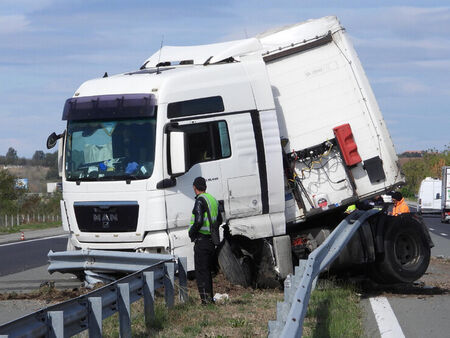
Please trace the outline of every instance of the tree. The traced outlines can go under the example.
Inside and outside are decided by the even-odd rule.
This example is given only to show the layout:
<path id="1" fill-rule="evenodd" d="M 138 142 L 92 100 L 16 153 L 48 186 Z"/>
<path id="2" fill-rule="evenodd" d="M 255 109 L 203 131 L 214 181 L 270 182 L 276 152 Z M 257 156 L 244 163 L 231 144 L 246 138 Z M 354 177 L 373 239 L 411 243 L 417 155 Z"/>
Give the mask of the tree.
<path id="1" fill-rule="evenodd" d="M 32 165 L 42 165 L 44 161 L 45 157 L 45 155 L 43 151 L 41 150 L 36 150 L 32 158 Z"/>
<path id="2" fill-rule="evenodd" d="M 3 214 L 7 213 L 16 212 L 17 206 L 17 200 L 23 193 L 22 189 L 16 189 L 16 177 L 12 175 L 6 170 L 0 168 L 0 212 Z"/>
<path id="3" fill-rule="evenodd" d="M 43 164 L 45 166 L 51 168 L 53 167 L 57 169 L 58 165 L 58 153 L 56 152 L 52 153 L 46 153 L 45 156 Z"/>
<path id="4" fill-rule="evenodd" d="M 14 148 L 10 147 L 7 152 L 6 155 L 6 164 L 16 164 L 18 160 L 18 157 L 17 152 Z"/>
<path id="5" fill-rule="evenodd" d="M 406 179 L 406 185 L 403 187 L 402 192 L 407 198 L 417 194 L 422 180 L 427 177 L 441 178 L 442 166 L 450 165 L 450 150 L 447 145 L 447 149 L 442 152 L 439 152 L 435 150 L 424 151 L 423 158 L 409 161 L 403 165 L 402 170 Z"/>

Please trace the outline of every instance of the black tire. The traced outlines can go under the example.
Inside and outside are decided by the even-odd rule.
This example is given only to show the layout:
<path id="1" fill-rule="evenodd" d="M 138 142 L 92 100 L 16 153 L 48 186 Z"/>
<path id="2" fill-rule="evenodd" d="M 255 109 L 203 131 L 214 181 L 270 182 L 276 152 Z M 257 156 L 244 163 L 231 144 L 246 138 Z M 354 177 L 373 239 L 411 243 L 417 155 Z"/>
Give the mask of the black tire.
<path id="1" fill-rule="evenodd" d="M 384 240 L 384 253 L 378 257 L 372 268 L 372 276 L 377 276 L 374 280 L 379 283 L 387 284 L 394 283 L 410 283 L 420 278 L 426 271 L 428 267 L 430 259 L 430 248 L 425 231 L 427 231 L 421 223 L 420 218 L 411 214 L 405 214 L 394 217 L 387 217 L 385 225 Z"/>
<path id="2" fill-rule="evenodd" d="M 233 284 L 242 285 L 240 286 L 249 287 L 251 284 L 252 279 L 251 266 L 251 258 L 247 256 L 234 253 L 230 244 L 228 240 L 224 240 L 219 252 L 218 257 L 218 262 L 221 269 L 227 279 Z"/>

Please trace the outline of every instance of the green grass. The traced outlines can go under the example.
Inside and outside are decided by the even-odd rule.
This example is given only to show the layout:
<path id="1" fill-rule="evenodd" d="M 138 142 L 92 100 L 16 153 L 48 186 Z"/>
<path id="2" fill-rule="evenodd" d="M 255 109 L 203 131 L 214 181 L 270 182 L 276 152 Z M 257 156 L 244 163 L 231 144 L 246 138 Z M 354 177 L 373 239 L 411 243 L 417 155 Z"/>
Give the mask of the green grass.
<path id="1" fill-rule="evenodd" d="M 304 336 L 313 338 L 322 337 L 362 337 L 364 333 L 362 325 L 362 316 L 359 304 L 359 298 L 354 288 L 348 285 L 335 285 L 327 282 L 325 287 L 319 288 L 312 293 L 304 323 Z"/>
<path id="2" fill-rule="evenodd" d="M 229 301 L 215 305 L 210 304 L 205 306 L 201 306 L 194 283 L 190 281 L 189 293 L 191 298 L 185 303 L 177 303 L 173 309 L 166 309 L 163 295 L 156 296 L 155 311 L 155 317 L 150 323 L 149 330 L 145 325 L 142 299 L 131 306 L 133 337 L 187 337 L 267 337 L 268 321 L 276 319 L 276 303 L 283 300 L 283 292 L 279 290 L 256 290 L 230 286 L 223 281 L 216 291 L 220 293 L 227 292 L 230 297 Z M 312 294 L 304 324 L 303 336 L 315 338 L 322 337 L 363 337 L 362 316 L 359 305 L 359 297 L 356 292 L 351 286 L 319 281 L 318 287 Z M 118 337 L 119 327 L 117 314 L 103 321 L 103 332 L 105 337 Z"/>
<path id="3" fill-rule="evenodd" d="M 155 317 L 150 323 L 150 327 L 146 328 L 142 299 L 131 305 L 132 331 L 132 337 L 187 337 L 262 337 L 267 336 L 268 321 L 276 318 L 276 302 L 283 298 L 282 290 L 256 290 L 233 286 L 226 281 L 222 280 L 223 276 L 215 278 L 215 291 L 221 293 L 228 293 L 230 298 L 228 301 L 218 304 L 201 305 L 194 281 L 189 281 L 189 300 L 185 303 L 177 302 L 173 309 L 166 309 L 163 295 L 157 296 L 155 300 Z M 117 314 L 103 321 L 103 337 L 118 337 L 119 327 Z"/>
<path id="4" fill-rule="evenodd" d="M 61 223 L 60 221 L 56 221 L 56 222 L 34 223 L 36 224 L 22 224 L 18 226 L 8 227 L 4 226 L 0 226 L 0 234 L 5 234 L 18 233 L 22 231 L 29 230 L 35 230 L 52 228 L 61 227 Z"/>

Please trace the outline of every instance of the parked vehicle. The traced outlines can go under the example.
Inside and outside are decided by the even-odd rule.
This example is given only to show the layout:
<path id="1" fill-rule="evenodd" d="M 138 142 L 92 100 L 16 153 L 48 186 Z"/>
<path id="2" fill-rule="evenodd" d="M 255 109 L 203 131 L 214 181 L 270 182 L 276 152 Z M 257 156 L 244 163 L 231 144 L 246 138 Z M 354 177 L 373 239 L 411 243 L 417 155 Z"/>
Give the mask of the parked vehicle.
<path id="1" fill-rule="evenodd" d="M 219 201 L 225 222 L 219 262 L 226 276 L 235 283 L 267 285 L 291 272 L 294 260 L 304 257 L 322 242 L 340 221 L 347 206 L 394 189 L 403 182 L 393 144 L 365 73 L 343 27 L 335 17 L 326 17 L 270 31 L 253 38 L 201 46 L 181 47 L 165 46 L 150 57 L 137 71 L 91 80 L 82 84 L 64 106 L 63 119 L 68 122 L 66 132 L 49 136 L 48 147 L 61 138 L 59 156 L 63 181 L 63 226 L 70 234 L 70 245 L 74 248 L 125 250 L 168 253 L 188 257 L 188 270 L 193 270 L 193 247 L 187 231 L 194 199 L 192 183 L 196 176 L 206 177 L 209 192 Z M 372 218 L 363 234 L 350 245 L 351 254 L 341 255 L 339 265 L 370 263 L 377 275 L 383 275 L 385 281 L 411 281 L 420 277 L 428 266 L 430 254 L 427 232 L 419 218 L 409 215 L 393 220 L 385 215 Z"/>
<path id="2" fill-rule="evenodd" d="M 423 180 L 422 181 L 419 189 L 418 210 L 419 213 L 440 213 L 441 209 L 441 202 L 442 180 L 428 177 Z"/>
<path id="3" fill-rule="evenodd" d="M 450 222 L 450 166 L 445 166 L 443 167 L 442 168 L 442 181 L 441 204 L 441 221 L 442 223 L 446 222 Z"/>

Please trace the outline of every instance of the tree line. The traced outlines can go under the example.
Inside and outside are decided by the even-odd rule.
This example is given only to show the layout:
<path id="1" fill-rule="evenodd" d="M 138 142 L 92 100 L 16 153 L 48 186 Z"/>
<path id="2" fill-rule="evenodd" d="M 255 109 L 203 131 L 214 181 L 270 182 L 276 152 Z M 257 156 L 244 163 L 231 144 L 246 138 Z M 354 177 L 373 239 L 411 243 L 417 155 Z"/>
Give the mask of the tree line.
<path id="1" fill-rule="evenodd" d="M 445 150 L 441 152 L 434 150 L 429 150 L 424 152 L 421 158 L 413 159 L 405 163 L 402 167 L 402 171 L 405 176 L 406 184 L 401 190 L 405 197 L 412 197 L 417 196 L 421 181 L 425 178 L 429 177 L 441 179 L 442 171 L 442 166 L 450 166 L 450 146 L 446 146 Z"/>
<path id="2" fill-rule="evenodd" d="M 31 159 L 23 157 L 19 157 L 16 150 L 12 147 L 10 147 L 7 152 L 4 156 L 0 155 L 0 165 L 4 165 L 6 166 L 10 165 L 29 166 L 40 166 L 49 168 L 49 169 L 46 175 L 46 180 L 51 180 L 58 179 L 58 155 L 57 151 L 52 153 L 45 153 L 41 150 L 36 150 Z"/>
<path id="3" fill-rule="evenodd" d="M 24 157 L 19 157 L 16 150 L 12 147 L 10 147 L 7 152 L 4 156 L 0 155 L 0 165 L 28 165 L 37 166 L 52 167 L 57 165 L 57 152 L 51 153 L 45 153 L 41 150 L 36 150 L 31 159 L 28 159 Z"/>

